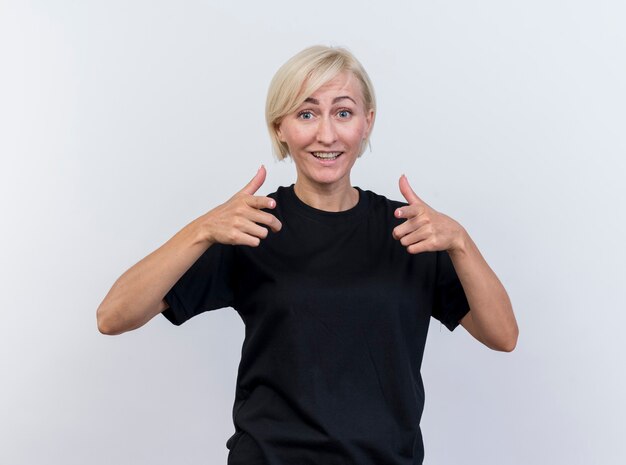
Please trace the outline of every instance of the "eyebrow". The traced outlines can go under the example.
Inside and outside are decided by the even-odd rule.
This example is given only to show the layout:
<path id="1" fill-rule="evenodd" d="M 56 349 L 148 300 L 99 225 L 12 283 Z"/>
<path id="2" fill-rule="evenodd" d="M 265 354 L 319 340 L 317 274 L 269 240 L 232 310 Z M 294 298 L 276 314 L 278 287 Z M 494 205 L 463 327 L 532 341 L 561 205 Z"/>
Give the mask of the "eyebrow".
<path id="1" fill-rule="evenodd" d="M 341 96 L 334 98 L 332 102 L 333 104 L 343 99 L 348 99 L 355 103 L 356 104 L 355 100 L 349 96 Z M 315 98 L 309 97 L 304 100 L 304 102 L 311 103 L 317 105 L 319 105 L 319 101 Z"/>

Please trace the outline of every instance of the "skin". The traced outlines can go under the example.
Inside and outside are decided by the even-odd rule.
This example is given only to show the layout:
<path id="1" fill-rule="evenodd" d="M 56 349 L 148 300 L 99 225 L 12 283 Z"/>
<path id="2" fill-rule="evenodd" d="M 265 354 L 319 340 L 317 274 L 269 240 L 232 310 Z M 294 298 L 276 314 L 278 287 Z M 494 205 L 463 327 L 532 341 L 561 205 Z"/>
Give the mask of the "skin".
<path id="1" fill-rule="evenodd" d="M 274 215 L 260 210 L 275 208 L 275 201 L 268 197 L 254 195 L 266 179 L 266 170 L 262 165 L 251 181 L 241 190 L 224 203 L 197 218 L 180 230 L 164 244 L 123 273 L 115 282 L 97 309 L 97 325 L 102 334 L 115 335 L 139 328 L 168 307 L 163 298 L 178 280 L 205 251 L 215 243 L 256 246 L 268 235 L 268 228 L 276 232 L 280 231 L 282 224 Z"/>
<path id="2" fill-rule="evenodd" d="M 399 189 L 409 205 L 395 210 L 395 217 L 407 219 L 393 230 L 393 237 L 398 240 L 407 248 L 407 252 L 414 254 L 430 251 L 447 251 L 467 297 L 470 309 L 460 323 L 473 337 L 491 349 L 510 352 L 516 347 L 519 331 L 508 294 L 496 275 L 483 258 L 478 248 L 464 228 L 457 222 L 448 216 L 435 210 L 423 201 L 412 189 L 405 175 L 401 175 L 399 182 Z"/>
<path id="3" fill-rule="evenodd" d="M 118 334 L 139 328 L 168 307 L 163 297 L 200 256 L 215 243 L 256 247 L 268 235 L 268 228 L 275 232 L 280 231 L 282 224 L 275 216 L 260 209 L 275 209 L 275 201 L 268 197 L 254 195 L 265 181 L 266 171 L 262 165 L 250 182 L 228 200 L 189 223 L 164 244 L 130 268 L 117 279 L 97 310 L 98 329 L 104 334 Z M 358 155 L 362 143 L 369 133 L 375 117 L 374 111 L 365 107 L 362 90 L 357 79 L 351 73 L 343 73 L 321 87 L 294 113 L 285 117 L 277 127 L 278 138 L 288 145 L 297 170 L 296 195 L 311 207 L 329 211 L 341 211 L 354 207 L 358 201 L 358 192 L 351 186 L 350 173 Z M 466 231 L 458 222 L 430 207 L 415 194 L 406 177 L 402 175 L 398 186 L 408 205 L 397 210 L 395 216 L 407 219 L 393 231 L 393 236 L 412 254 L 430 251 L 448 251 L 472 310 L 459 322 L 475 338 L 493 350 L 512 351 L 517 343 L 518 328 L 508 295 Z M 323 162 L 313 157 L 312 152 L 342 152 L 336 160 Z"/>
<path id="4" fill-rule="evenodd" d="M 341 211 L 353 207 L 358 201 L 358 192 L 352 186 L 350 180 L 351 170 L 358 156 L 361 144 L 367 137 L 374 121 L 374 110 L 366 110 L 360 84 L 352 73 L 344 72 L 321 87 L 308 98 L 312 101 L 303 103 L 294 113 L 286 116 L 277 128 L 278 139 L 288 144 L 290 154 L 296 166 L 297 178 L 294 188 L 299 198 L 315 208 L 330 211 Z M 340 156 L 333 162 L 320 161 L 313 156 L 311 152 L 341 152 Z"/>
<path id="5" fill-rule="evenodd" d="M 360 83 L 352 73 L 344 72 L 318 89 L 292 114 L 284 118 L 276 129 L 279 139 L 287 144 L 297 169 L 296 193 L 301 200 L 315 208 L 330 211 L 342 211 L 353 207 L 358 201 L 358 192 L 351 186 L 350 173 L 358 155 L 360 145 L 371 129 L 374 119 L 374 111 L 366 108 Z M 486 262 L 468 233 L 457 221 L 433 209 L 415 194 L 404 174 L 399 181 L 399 188 L 408 205 L 395 211 L 396 217 L 407 219 L 393 230 L 393 235 L 411 254 L 439 251 L 448 251 L 465 292 L 471 311 L 459 322 L 473 337 L 491 349 L 511 352 L 517 344 L 518 328 L 510 300 L 502 284 Z M 316 159 L 312 152 L 343 152 L 334 162 L 327 163 Z"/>

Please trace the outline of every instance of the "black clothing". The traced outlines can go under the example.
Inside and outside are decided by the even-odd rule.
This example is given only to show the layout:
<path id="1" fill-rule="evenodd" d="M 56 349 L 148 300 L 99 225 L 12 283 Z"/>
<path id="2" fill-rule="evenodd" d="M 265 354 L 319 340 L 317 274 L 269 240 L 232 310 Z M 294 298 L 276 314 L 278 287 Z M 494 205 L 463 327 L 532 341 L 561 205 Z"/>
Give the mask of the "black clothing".
<path id="1" fill-rule="evenodd" d="M 246 326 L 238 374 L 233 416 L 236 431 L 227 442 L 230 465 L 417 465 L 423 462 L 423 445 L 419 425 L 425 399 L 420 370 L 430 317 L 435 317 L 452 331 L 469 309 L 465 294 L 447 252 L 428 252 L 412 255 L 392 235 L 392 229 L 404 220 L 394 218 L 394 210 L 407 203 L 392 201 L 370 191 L 358 189 L 360 197 L 356 207 L 339 213 L 317 210 L 300 201 L 291 185 L 269 195 L 277 201 L 273 213 L 284 225 L 279 233 L 270 233 L 258 247 L 212 245 L 164 297 L 171 307 L 162 313 L 176 325 L 204 311 L 230 306 L 238 312 Z"/>

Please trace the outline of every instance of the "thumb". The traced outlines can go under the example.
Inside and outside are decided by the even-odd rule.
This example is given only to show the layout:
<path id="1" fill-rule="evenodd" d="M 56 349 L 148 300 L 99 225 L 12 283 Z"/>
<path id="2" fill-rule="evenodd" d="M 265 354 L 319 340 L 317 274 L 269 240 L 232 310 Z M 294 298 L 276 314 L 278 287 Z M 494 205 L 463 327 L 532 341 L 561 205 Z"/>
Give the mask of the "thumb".
<path id="1" fill-rule="evenodd" d="M 409 204 L 420 203 L 424 203 L 417 195 L 412 189 L 406 176 L 403 174 L 399 180 L 399 187 L 402 194 Z"/>
<path id="2" fill-rule="evenodd" d="M 261 166 L 255 175 L 249 183 L 243 188 L 241 192 L 248 193 L 246 194 L 252 195 L 259 189 L 264 182 L 266 177 L 266 172 L 265 168 L 262 164 Z"/>

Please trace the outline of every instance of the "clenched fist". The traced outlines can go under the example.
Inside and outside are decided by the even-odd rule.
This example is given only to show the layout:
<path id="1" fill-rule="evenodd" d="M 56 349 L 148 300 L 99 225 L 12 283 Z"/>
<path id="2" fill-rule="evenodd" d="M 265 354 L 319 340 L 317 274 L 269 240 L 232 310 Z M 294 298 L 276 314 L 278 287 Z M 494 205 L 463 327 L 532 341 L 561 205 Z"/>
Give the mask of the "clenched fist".
<path id="1" fill-rule="evenodd" d="M 268 197 L 254 195 L 264 182 L 266 177 L 266 170 L 262 165 L 251 181 L 240 191 L 223 204 L 215 208 L 199 218 L 204 237 L 210 244 L 217 243 L 236 245 L 245 245 L 255 247 L 259 245 L 261 240 L 267 237 L 269 230 L 261 225 L 267 225 L 273 232 L 278 232 L 282 226 L 281 222 L 272 214 L 260 210 L 263 209 L 273 209 L 275 205 L 275 200 Z"/>
<path id="2" fill-rule="evenodd" d="M 405 175 L 401 175 L 399 182 L 399 189 L 409 205 L 396 209 L 395 214 L 396 218 L 406 218 L 406 221 L 393 229 L 393 237 L 400 242 L 412 254 L 428 251 L 437 251 L 461 249 L 466 232 L 460 224 L 448 216 L 436 211 L 419 198 L 412 189 Z"/>

